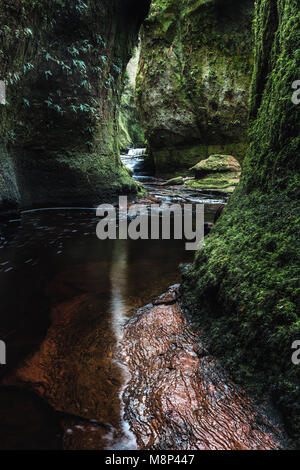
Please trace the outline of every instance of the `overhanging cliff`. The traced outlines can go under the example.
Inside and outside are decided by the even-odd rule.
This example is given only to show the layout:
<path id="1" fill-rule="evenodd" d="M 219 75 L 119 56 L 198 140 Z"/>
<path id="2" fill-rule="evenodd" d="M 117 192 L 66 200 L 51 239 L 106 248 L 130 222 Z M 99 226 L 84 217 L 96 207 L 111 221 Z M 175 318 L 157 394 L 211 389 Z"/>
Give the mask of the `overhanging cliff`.
<path id="1" fill-rule="evenodd" d="M 0 3 L 0 62 L 1 78 L 7 83 L 7 105 L 0 105 L 0 146 L 1 150 L 0 171 L 0 191 L 2 204 L 13 203 L 24 206 L 43 205 L 53 203 L 96 203 L 106 197 L 121 193 L 137 192 L 138 188 L 120 162 L 117 137 L 119 106 L 125 70 L 133 47 L 137 41 L 139 28 L 148 10 L 150 0 L 106 0 L 36 1 L 7 0 Z"/>

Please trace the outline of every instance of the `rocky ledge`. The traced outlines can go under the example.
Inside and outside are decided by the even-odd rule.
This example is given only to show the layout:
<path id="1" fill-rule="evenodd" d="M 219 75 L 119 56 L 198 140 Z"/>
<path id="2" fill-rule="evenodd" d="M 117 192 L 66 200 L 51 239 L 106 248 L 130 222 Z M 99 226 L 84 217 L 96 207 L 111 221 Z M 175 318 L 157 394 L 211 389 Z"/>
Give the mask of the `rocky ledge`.
<path id="1" fill-rule="evenodd" d="M 253 450 L 257 449 L 272 450 L 283 448 L 283 434 L 280 426 L 267 407 L 257 405 L 241 388 L 234 384 L 222 366 L 209 354 L 201 340 L 201 331 L 194 331 L 185 316 L 180 302 L 179 285 L 175 285 L 151 304 L 138 310 L 137 314 L 126 325 L 118 354 L 129 370 L 131 378 L 124 391 L 123 396 L 125 415 L 136 438 L 139 449 L 188 450 Z"/>

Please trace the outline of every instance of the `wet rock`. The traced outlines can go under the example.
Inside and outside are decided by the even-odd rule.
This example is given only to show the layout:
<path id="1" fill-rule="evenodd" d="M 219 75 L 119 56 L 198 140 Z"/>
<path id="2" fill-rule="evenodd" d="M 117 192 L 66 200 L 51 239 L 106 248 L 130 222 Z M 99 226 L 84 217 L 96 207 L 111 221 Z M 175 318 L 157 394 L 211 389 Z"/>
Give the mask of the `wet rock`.
<path id="1" fill-rule="evenodd" d="M 129 370 L 131 378 L 124 392 L 125 416 L 136 437 L 139 449 L 190 450 L 277 449 L 281 447 L 281 431 L 263 409 L 258 408 L 242 389 L 235 385 L 222 367 L 208 352 L 199 340 L 199 332 L 193 332 L 184 316 L 179 302 L 175 300 L 179 286 L 173 286 L 164 296 L 160 296 L 153 304 L 139 310 L 137 315 L 130 320 L 126 326 L 119 350 L 119 355 Z"/>
<path id="2" fill-rule="evenodd" d="M 213 153 L 230 153 L 243 160 L 247 144 L 247 123 L 249 88 L 251 79 L 253 2 L 252 0 L 223 2 L 216 0 L 183 0 L 179 2 L 174 0 L 166 0 L 162 2 L 152 2 L 150 13 L 145 22 L 141 32 L 142 40 L 141 55 L 136 86 L 137 103 L 152 157 L 158 174 L 174 175 L 178 170 L 186 169 Z"/>
<path id="3" fill-rule="evenodd" d="M 239 183 L 241 171 L 241 166 L 234 157 L 227 155 L 211 155 L 208 159 L 200 161 L 189 170 L 195 175 L 195 179 L 190 180 L 185 182 L 185 186 L 197 189 L 203 189 L 222 190 L 229 193 L 233 192 L 238 183 Z"/>
<path id="4" fill-rule="evenodd" d="M 134 204 L 150 205 L 153 204 L 160 204 L 161 201 L 155 196 L 148 193 L 147 196 L 139 198 L 138 200 L 134 202 Z M 130 203 L 129 202 L 128 207 L 129 209 L 132 204 L 132 203 Z"/>
<path id="5" fill-rule="evenodd" d="M 203 176 L 209 173 L 216 172 L 220 173 L 221 172 L 241 172 L 241 167 L 237 160 L 233 157 L 229 155 L 211 155 L 209 158 L 201 161 L 191 168 L 190 171 L 198 178 Z"/>
<path id="6" fill-rule="evenodd" d="M 209 222 L 205 222 L 204 225 L 204 234 L 205 236 L 209 234 L 212 229 L 214 225 L 214 224 Z"/>
<path id="7" fill-rule="evenodd" d="M 182 185 L 184 182 L 184 178 L 181 176 L 173 178 L 172 178 L 167 181 L 166 184 L 167 185 Z"/>
<path id="8" fill-rule="evenodd" d="M 157 298 L 153 301 L 153 305 L 170 304 L 174 303 L 179 297 L 179 289 L 180 285 L 179 284 L 175 284 L 175 285 L 170 287 L 167 291 L 167 292 L 163 294 Z"/>
<path id="9" fill-rule="evenodd" d="M 62 445 L 64 449 L 81 450 L 85 450 L 106 449 L 110 450 L 115 449 L 126 449 L 129 444 L 131 448 L 135 448 L 135 442 L 130 440 L 130 436 L 126 436 L 122 430 L 110 426 L 106 426 L 93 420 L 83 420 L 79 418 L 67 417 L 63 419 L 61 424 L 64 432 L 63 434 Z"/>

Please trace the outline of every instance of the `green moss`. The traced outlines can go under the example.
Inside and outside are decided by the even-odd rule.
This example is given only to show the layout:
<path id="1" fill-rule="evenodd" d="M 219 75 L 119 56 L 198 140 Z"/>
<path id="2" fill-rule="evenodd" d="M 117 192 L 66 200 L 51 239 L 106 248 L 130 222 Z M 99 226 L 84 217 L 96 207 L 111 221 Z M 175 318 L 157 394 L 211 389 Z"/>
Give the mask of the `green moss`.
<path id="1" fill-rule="evenodd" d="M 194 163 L 198 162 L 202 158 L 206 158 L 207 154 L 207 150 L 206 146 L 200 145 L 196 145 L 183 148 L 166 148 L 158 150 L 153 149 L 151 151 L 154 161 L 154 163 L 157 174 L 161 174 L 173 172 L 176 170 L 184 168 L 188 169 Z"/>
<path id="2" fill-rule="evenodd" d="M 191 168 L 190 171 L 197 176 L 202 176 L 208 173 L 215 172 L 240 172 L 241 168 L 237 161 L 231 156 L 227 155 L 220 155 L 212 155 L 207 159 L 201 161 Z"/>
<path id="3" fill-rule="evenodd" d="M 15 174 L 15 170 L 12 158 L 8 155 L 4 146 L 0 144 L 0 209 L 7 208 L 16 208 L 20 201 L 20 196 L 17 183 Z"/>
<path id="4" fill-rule="evenodd" d="M 172 185 L 181 185 L 185 182 L 184 181 L 182 176 L 177 176 L 179 177 L 172 178 L 167 181 L 167 184 Z"/>
<path id="5" fill-rule="evenodd" d="M 197 254 L 196 260 L 190 270 L 184 277 L 184 294 L 186 303 L 205 328 L 212 353 L 220 357 L 239 382 L 249 387 L 251 391 L 269 392 L 284 413 L 289 429 L 294 432 L 300 432 L 300 418 L 298 411 L 300 369 L 291 362 L 291 343 L 300 337 L 299 306 L 299 233 L 300 227 L 299 204 L 281 193 L 280 197 L 275 193 L 268 197 L 257 190 L 247 197 L 235 194 L 212 233 L 208 238 L 205 248 Z"/>
<path id="6" fill-rule="evenodd" d="M 235 188 L 238 184 L 240 180 L 238 172 L 216 172 L 211 174 L 210 174 L 199 179 L 194 179 L 186 181 L 185 186 L 192 188 L 199 189 L 222 189 L 227 191 L 231 193 Z"/>
<path id="7" fill-rule="evenodd" d="M 139 55 L 139 49 L 136 47 L 132 58 L 127 67 L 127 72 L 125 78 L 124 90 L 121 99 L 119 119 L 119 128 L 118 137 L 120 149 L 125 149 L 128 147 L 142 148 L 145 144 L 145 138 L 143 129 L 141 125 L 137 111 L 135 99 L 135 89 L 134 87 Z"/>
<path id="8" fill-rule="evenodd" d="M 0 140 L 13 162 L 17 180 L 21 182 L 21 204 L 44 204 L 50 201 L 63 202 L 78 201 L 98 202 L 97 198 L 122 191 L 138 191 L 137 185 L 123 168 L 119 158 L 118 132 L 119 128 L 119 109 L 126 66 L 138 37 L 139 27 L 147 12 L 150 1 L 124 0 L 121 5 L 117 0 L 108 2 L 104 0 L 84 2 L 80 0 L 63 1 L 59 0 L 49 1 L 25 0 L 20 7 L 14 0 L 8 0 L 0 4 L 0 67 L 7 84 L 7 104 L 0 107 Z"/>
<path id="9" fill-rule="evenodd" d="M 142 33 L 142 48 L 136 87 L 137 102 L 148 142 L 153 155 L 158 173 L 168 172 L 168 166 L 172 166 L 175 171 L 197 162 L 192 152 L 188 156 L 186 149 L 194 147 L 202 147 L 197 156 L 199 161 L 213 153 L 231 153 L 240 161 L 244 159 L 247 137 L 247 102 L 251 76 L 252 50 L 252 33 L 253 1 L 247 0 L 242 3 L 235 0 L 223 2 L 212 0 L 201 2 L 194 0 L 170 0 L 162 2 L 153 0 L 149 16 L 144 25 Z"/>
<path id="10" fill-rule="evenodd" d="M 269 392 L 282 412 L 288 430 L 296 440 L 300 435 L 300 367 L 293 364 L 291 360 L 293 341 L 300 339 L 300 319 L 299 315 L 300 299 L 299 279 L 300 251 L 300 205 L 299 201 L 300 185 L 299 167 L 300 141 L 299 131 L 300 107 L 291 103 L 291 86 L 300 68 L 300 38 L 299 34 L 300 12 L 298 0 L 279 1 L 263 0 L 256 3 L 256 49 L 251 101 L 251 143 L 244 162 L 241 182 L 218 222 L 206 241 L 204 249 L 198 252 L 194 263 L 184 277 L 183 290 L 186 303 L 201 323 L 206 325 L 207 337 L 212 352 L 221 358 L 237 380 L 255 392 Z"/>
<path id="11" fill-rule="evenodd" d="M 160 149 L 153 149 L 152 147 L 151 153 L 154 160 L 155 167 L 157 174 L 173 174 L 177 171 L 184 169 L 188 170 L 192 165 L 196 164 L 201 160 L 207 159 L 210 155 L 219 153 L 232 155 L 239 161 L 243 160 L 247 147 L 245 143 L 217 145 L 204 145 L 200 144 L 181 147 L 177 147 L 171 148 L 166 145 L 166 148 Z"/>

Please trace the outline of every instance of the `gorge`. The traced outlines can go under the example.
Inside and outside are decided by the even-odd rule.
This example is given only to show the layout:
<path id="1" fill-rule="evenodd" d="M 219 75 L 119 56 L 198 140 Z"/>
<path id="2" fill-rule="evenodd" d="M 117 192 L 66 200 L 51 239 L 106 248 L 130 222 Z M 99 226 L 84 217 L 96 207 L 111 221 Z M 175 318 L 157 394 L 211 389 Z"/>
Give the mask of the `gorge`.
<path id="1" fill-rule="evenodd" d="M 300 340 L 299 301 L 300 206 L 299 199 L 300 107 L 292 101 L 293 86 L 300 71 L 300 0 L 45 0 L 0 0 L 0 78 L 6 85 L 6 103 L 0 105 L 0 345 L 5 345 L 6 360 L 0 362 L 0 449 L 131 450 L 267 450 L 300 448 L 300 366 L 292 362 L 293 342 Z M 118 223 L 131 223 L 127 211 L 136 202 L 150 208 L 199 203 L 204 206 L 204 245 L 196 253 L 185 250 L 186 238 L 124 239 L 116 237 L 98 240 L 96 209 L 101 203 L 116 208 L 119 195 L 129 197 L 125 215 Z"/>

